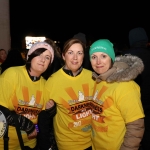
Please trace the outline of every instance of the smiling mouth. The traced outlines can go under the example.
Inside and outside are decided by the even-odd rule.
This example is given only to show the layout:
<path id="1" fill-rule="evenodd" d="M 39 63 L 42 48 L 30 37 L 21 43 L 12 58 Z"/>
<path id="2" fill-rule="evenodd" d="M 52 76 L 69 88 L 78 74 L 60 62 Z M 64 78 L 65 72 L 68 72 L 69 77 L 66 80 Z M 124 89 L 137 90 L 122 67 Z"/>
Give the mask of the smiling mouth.
<path id="1" fill-rule="evenodd" d="M 39 64 L 39 66 L 45 66 L 43 64 Z"/>
<path id="2" fill-rule="evenodd" d="M 103 66 L 96 66 L 96 68 L 103 68 Z"/>
<path id="3" fill-rule="evenodd" d="M 72 62 L 73 66 L 74 65 L 78 64 L 78 62 Z"/>

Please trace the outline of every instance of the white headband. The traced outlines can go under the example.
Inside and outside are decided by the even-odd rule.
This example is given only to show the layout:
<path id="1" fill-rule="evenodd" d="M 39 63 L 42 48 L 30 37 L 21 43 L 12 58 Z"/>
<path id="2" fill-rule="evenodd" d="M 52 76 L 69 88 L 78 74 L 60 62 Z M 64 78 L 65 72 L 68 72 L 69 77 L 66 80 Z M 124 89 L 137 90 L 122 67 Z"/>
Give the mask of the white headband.
<path id="1" fill-rule="evenodd" d="M 38 42 L 34 44 L 33 44 L 31 48 L 29 50 L 27 54 L 27 59 L 28 61 L 28 56 L 33 53 L 36 49 L 41 48 L 45 48 L 50 51 L 50 52 L 52 55 L 51 64 L 53 62 L 54 56 L 54 51 L 52 47 L 50 46 L 51 45 L 45 42 Z"/>

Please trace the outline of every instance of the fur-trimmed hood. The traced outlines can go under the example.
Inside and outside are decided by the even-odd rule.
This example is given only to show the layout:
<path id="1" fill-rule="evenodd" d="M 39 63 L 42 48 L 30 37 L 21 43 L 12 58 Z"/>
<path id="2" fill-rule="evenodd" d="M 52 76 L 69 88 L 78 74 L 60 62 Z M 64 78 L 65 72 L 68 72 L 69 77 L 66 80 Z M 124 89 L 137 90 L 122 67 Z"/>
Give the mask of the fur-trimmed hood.
<path id="1" fill-rule="evenodd" d="M 97 82 L 103 81 L 112 82 L 120 82 L 133 80 L 140 74 L 141 74 L 144 69 L 144 66 L 143 62 L 139 57 L 131 55 L 126 55 L 124 56 L 117 56 L 115 59 L 115 63 L 114 61 L 113 67 L 106 72 L 102 74 L 98 75 L 94 72 L 93 73 L 93 78 L 95 78 Z"/>

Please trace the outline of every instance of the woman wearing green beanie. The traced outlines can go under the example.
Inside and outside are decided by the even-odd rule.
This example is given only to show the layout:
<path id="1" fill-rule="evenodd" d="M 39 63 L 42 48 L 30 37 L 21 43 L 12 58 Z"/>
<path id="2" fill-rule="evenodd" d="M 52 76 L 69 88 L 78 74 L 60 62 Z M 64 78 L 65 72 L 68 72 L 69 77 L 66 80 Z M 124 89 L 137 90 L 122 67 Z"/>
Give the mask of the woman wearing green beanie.
<path id="1" fill-rule="evenodd" d="M 89 53 L 92 67 L 95 72 L 93 72 L 93 77 L 95 80 L 95 87 L 93 93 L 93 100 L 91 105 L 92 107 L 92 127 L 93 131 L 92 138 L 92 149 L 95 150 L 138 150 L 144 131 L 144 114 L 141 102 L 140 95 L 140 88 L 133 80 L 143 71 L 144 67 L 142 60 L 138 57 L 129 55 L 125 56 L 117 56 L 115 59 L 115 55 L 113 45 L 108 39 L 101 39 L 96 41 L 91 45 Z"/>

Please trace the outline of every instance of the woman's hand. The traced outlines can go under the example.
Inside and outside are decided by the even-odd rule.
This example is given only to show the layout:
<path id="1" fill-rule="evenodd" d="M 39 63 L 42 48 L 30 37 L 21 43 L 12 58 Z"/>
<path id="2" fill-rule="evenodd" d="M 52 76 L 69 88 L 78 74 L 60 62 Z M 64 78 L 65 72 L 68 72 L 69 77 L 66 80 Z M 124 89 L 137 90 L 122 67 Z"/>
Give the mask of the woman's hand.
<path id="1" fill-rule="evenodd" d="M 27 135 L 28 137 L 28 139 L 32 139 L 36 138 L 37 134 L 36 128 L 31 134 Z"/>
<path id="2" fill-rule="evenodd" d="M 56 109 L 57 111 L 56 107 L 56 103 L 51 99 L 46 103 L 45 110 L 47 113 L 48 111 L 49 117 L 54 117 L 56 113 Z"/>
<path id="3" fill-rule="evenodd" d="M 51 98 L 46 104 L 45 109 L 49 109 L 54 106 L 54 102 Z"/>

